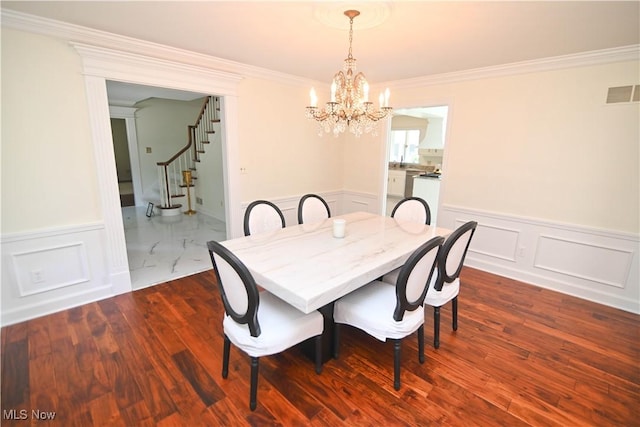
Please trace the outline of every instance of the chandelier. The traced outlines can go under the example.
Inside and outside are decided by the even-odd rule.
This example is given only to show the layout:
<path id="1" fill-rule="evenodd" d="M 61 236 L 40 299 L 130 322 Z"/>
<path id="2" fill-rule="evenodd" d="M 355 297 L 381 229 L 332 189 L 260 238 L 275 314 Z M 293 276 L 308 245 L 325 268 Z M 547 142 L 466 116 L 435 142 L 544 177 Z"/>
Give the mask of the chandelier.
<path id="1" fill-rule="evenodd" d="M 353 20 L 361 13 L 356 10 L 348 10 L 343 13 L 350 19 L 348 56 L 344 62 L 344 69 L 334 75 L 331 87 L 330 101 L 326 103 L 324 108 L 318 108 L 317 103 L 317 98 L 314 88 L 310 92 L 311 104 L 306 109 L 306 118 L 318 120 L 319 126 L 319 134 L 332 132 L 336 137 L 347 129 L 357 137 L 365 133 L 377 134 L 377 122 L 387 116 L 392 109 L 389 105 L 389 89 L 380 95 L 378 108 L 374 107 L 374 103 L 369 101 L 369 86 L 362 72 L 355 74 L 356 68 L 356 59 L 352 57 Z"/>

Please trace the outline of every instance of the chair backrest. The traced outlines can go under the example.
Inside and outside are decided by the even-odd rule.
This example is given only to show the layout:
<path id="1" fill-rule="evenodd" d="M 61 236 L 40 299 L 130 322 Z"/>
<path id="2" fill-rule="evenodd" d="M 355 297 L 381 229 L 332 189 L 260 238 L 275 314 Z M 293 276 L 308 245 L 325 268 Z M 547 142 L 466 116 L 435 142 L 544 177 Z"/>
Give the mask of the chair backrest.
<path id="1" fill-rule="evenodd" d="M 450 283 L 459 277 L 471 240 L 477 226 L 477 222 L 473 221 L 469 221 L 458 228 L 446 239 L 438 258 L 438 280 L 434 288 L 440 292 L 445 283 Z"/>
<path id="2" fill-rule="evenodd" d="M 256 200 L 249 204 L 245 212 L 244 219 L 244 234 L 247 236 L 286 227 L 285 226 L 285 219 L 280 209 L 274 203 L 264 200 Z"/>
<path id="3" fill-rule="evenodd" d="M 306 194 L 299 200 L 297 215 L 299 224 L 308 223 L 323 220 L 331 217 L 330 209 L 327 203 L 321 196 L 314 194 Z"/>
<path id="4" fill-rule="evenodd" d="M 430 209 L 427 203 L 424 199 L 417 197 L 408 197 L 399 201 L 392 210 L 391 217 L 404 220 L 422 223 L 423 224 L 430 225 L 431 217 Z"/>
<path id="5" fill-rule="evenodd" d="M 405 312 L 414 310 L 422 306 L 430 283 L 435 270 L 437 258 L 439 252 L 444 241 L 443 237 L 438 236 L 431 239 L 415 250 L 400 270 L 396 284 L 396 296 L 397 300 L 394 315 L 394 320 L 398 321 L 402 320 Z"/>
<path id="6" fill-rule="evenodd" d="M 219 243 L 214 241 L 209 241 L 207 245 L 217 280 L 226 314 L 239 324 L 247 324 L 252 336 L 257 337 L 261 333 L 258 321 L 259 293 L 256 283 L 246 266 L 230 251 Z"/>

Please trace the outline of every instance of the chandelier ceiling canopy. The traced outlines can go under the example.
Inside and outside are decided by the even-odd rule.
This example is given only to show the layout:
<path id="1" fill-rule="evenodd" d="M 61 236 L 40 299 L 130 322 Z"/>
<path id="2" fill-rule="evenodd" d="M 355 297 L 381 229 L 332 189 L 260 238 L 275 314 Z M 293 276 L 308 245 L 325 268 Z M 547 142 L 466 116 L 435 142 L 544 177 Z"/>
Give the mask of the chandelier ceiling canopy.
<path id="1" fill-rule="evenodd" d="M 348 130 L 356 136 L 371 132 L 374 136 L 377 132 L 377 122 L 386 117 L 392 109 L 389 105 L 389 89 L 379 95 L 379 104 L 376 108 L 373 102 L 369 101 L 369 85 L 363 73 L 356 73 L 356 60 L 352 54 L 353 28 L 353 20 L 361 13 L 356 10 L 348 10 L 343 13 L 349 18 L 349 48 L 348 55 L 344 62 L 344 68 L 334 75 L 331 86 L 330 101 L 325 104 L 324 108 L 318 108 L 317 103 L 318 99 L 315 91 L 312 87 L 310 94 L 310 106 L 306 107 L 306 118 L 315 119 L 319 124 L 319 134 L 331 132 L 336 136 Z"/>

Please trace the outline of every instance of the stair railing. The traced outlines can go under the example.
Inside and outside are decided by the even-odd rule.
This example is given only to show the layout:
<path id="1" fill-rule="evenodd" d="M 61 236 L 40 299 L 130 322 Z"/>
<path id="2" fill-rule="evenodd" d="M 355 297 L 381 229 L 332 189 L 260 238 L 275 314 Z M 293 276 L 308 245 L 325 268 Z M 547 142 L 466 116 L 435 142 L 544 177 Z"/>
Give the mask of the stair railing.
<path id="1" fill-rule="evenodd" d="M 179 197 L 184 197 L 182 190 L 185 186 L 183 183 L 182 171 L 187 170 L 196 171 L 196 165 L 200 160 L 200 154 L 205 153 L 204 146 L 209 143 L 209 134 L 213 133 L 211 123 L 215 122 L 219 122 L 219 97 L 208 96 L 203 104 L 195 124 L 188 126 L 188 143 L 168 160 L 163 162 L 157 162 L 161 204 L 160 209 L 171 209 L 180 208 L 181 204 L 172 203 L 172 200 Z M 198 176 L 193 176 L 194 181 Z"/>

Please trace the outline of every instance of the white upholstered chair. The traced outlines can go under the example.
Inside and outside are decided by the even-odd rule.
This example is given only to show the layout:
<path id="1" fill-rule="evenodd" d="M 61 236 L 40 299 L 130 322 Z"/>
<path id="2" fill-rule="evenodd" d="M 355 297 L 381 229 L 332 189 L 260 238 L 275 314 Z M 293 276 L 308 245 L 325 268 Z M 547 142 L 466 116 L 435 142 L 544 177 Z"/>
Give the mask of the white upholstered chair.
<path id="1" fill-rule="evenodd" d="M 399 201 L 394 207 L 391 213 L 391 217 L 408 221 L 419 222 L 423 224 L 430 225 L 431 216 L 429 207 L 427 203 L 424 199 L 417 197 L 408 197 Z"/>
<path id="2" fill-rule="evenodd" d="M 457 330 L 458 296 L 460 288 L 460 275 L 466 254 L 477 225 L 476 221 L 469 221 L 458 228 L 446 239 L 438 257 L 436 277 L 434 282 L 434 286 L 430 286 L 424 301 L 425 306 L 432 306 L 434 310 L 434 347 L 439 348 L 440 307 L 452 300 L 452 326 L 453 330 Z"/>
<path id="3" fill-rule="evenodd" d="M 244 264 L 230 251 L 218 242 L 211 241 L 207 243 L 222 299 L 225 311 L 223 322 L 224 340 L 222 377 L 227 379 L 230 348 L 230 342 L 250 356 L 251 366 L 250 393 L 250 409 L 255 410 L 257 403 L 257 386 L 259 366 L 259 358 L 281 352 L 310 338 L 315 337 L 315 353 L 316 373 L 320 373 L 322 369 L 321 350 L 321 338 L 324 327 L 323 316 L 317 311 L 305 314 L 266 291 L 259 292 L 254 279 Z"/>
<path id="4" fill-rule="evenodd" d="M 249 204 L 244 215 L 244 232 L 245 236 L 261 233 L 274 230 L 285 227 L 285 219 L 280 209 L 274 203 L 264 200 L 256 200 Z"/>
<path id="5" fill-rule="evenodd" d="M 430 213 L 430 209 L 427 203 L 424 199 L 417 197 L 408 197 L 399 201 L 392 210 L 391 217 L 401 221 L 406 221 L 429 225 L 431 217 Z M 396 283 L 400 269 L 398 268 L 382 276 L 382 281 L 389 283 Z"/>
<path id="6" fill-rule="evenodd" d="M 423 302 L 435 268 L 436 259 L 444 238 L 435 237 L 422 245 L 412 254 L 401 269 L 396 284 L 390 284 L 379 281 L 372 282 L 337 300 L 334 305 L 334 357 L 338 359 L 341 324 L 346 324 L 362 330 L 380 341 L 392 340 L 394 349 L 394 389 L 399 390 L 400 384 L 401 339 L 418 330 L 418 353 L 420 363 L 424 363 L 424 313 Z"/>
<path id="7" fill-rule="evenodd" d="M 305 194 L 300 200 L 298 206 L 297 215 L 299 224 L 314 222 L 323 220 L 331 217 L 330 209 L 327 203 L 321 196 L 314 194 Z"/>

